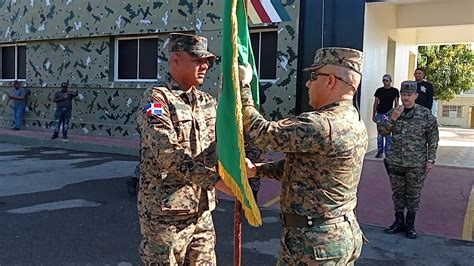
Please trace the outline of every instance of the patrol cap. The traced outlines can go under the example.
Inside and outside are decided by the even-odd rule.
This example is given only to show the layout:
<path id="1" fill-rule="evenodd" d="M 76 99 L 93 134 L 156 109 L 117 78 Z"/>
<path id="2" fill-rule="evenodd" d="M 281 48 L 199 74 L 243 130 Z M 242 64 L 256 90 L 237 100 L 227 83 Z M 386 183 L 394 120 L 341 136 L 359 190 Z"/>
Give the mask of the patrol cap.
<path id="1" fill-rule="evenodd" d="M 401 84 L 400 94 L 401 93 L 417 93 L 417 83 L 418 82 L 409 80 L 407 81 L 403 81 Z"/>
<path id="2" fill-rule="evenodd" d="M 387 74 L 383 75 L 382 81 L 383 80 L 385 80 L 392 81 L 392 79 L 391 75 Z"/>
<path id="3" fill-rule="evenodd" d="M 215 55 L 208 51 L 208 41 L 206 37 L 196 35 L 179 33 L 170 33 L 169 36 L 169 52 L 173 52 L 184 51 L 189 53 L 200 58 L 210 58 L 214 59 Z"/>
<path id="4" fill-rule="evenodd" d="M 358 50 L 349 48 L 337 47 L 325 47 L 317 50 L 315 55 L 313 64 L 309 67 L 303 70 L 306 71 L 316 70 L 326 65 L 333 65 L 342 67 L 347 68 L 360 74 L 361 74 L 363 70 L 363 66 L 364 56 L 362 52 Z"/>

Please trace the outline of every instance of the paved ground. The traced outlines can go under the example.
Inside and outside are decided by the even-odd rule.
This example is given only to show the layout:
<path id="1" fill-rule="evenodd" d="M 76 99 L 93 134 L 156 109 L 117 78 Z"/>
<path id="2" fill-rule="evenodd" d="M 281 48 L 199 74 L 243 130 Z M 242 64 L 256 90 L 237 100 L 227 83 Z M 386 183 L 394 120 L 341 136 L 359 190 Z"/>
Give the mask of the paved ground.
<path id="1" fill-rule="evenodd" d="M 3 167 L 0 176 L 0 265 L 139 265 L 137 249 L 140 238 L 135 200 L 126 193 L 125 180 L 130 177 L 136 164 L 136 157 L 73 151 L 0 143 L 0 163 Z M 381 233 L 382 227 L 364 225 L 363 229 L 371 243 L 364 246 L 362 257 L 356 264 L 361 265 L 471 265 L 474 260 L 474 242 L 462 241 L 424 235 L 418 240 L 409 240 L 401 235 L 389 236 Z M 281 231 L 278 208 L 262 208 L 262 213 L 264 225 L 260 228 L 252 228 L 245 225 L 243 231 L 243 265 L 274 265 L 278 251 L 278 239 Z M 232 265 L 233 201 L 220 200 L 218 207 L 213 213 L 218 237 L 217 250 L 219 265 Z"/>
<path id="2" fill-rule="evenodd" d="M 51 130 L 40 129 L 30 130 L 26 128 L 19 131 L 13 131 L 7 128 L 0 128 L 0 140 L 4 142 L 35 146 L 40 147 L 48 147 L 72 150 L 96 152 L 138 156 L 139 144 L 138 138 L 128 138 L 126 139 L 117 137 L 97 136 L 81 135 L 69 134 L 69 141 L 64 141 L 60 138 L 55 140 L 51 140 L 52 133 Z"/>
<path id="3" fill-rule="evenodd" d="M 474 211 L 474 129 L 440 128 L 440 139 L 436 163 L 433 170 L 427 177 L 422 193 L 422 199 L 420 207 L 420 212 L 417 222 L 418 227 L 425 233 L 473 241 Z M 375 151 L 367 154 L 359 192 L 359 213 L 363 222 L 379 225 L 388 224 L 391 220 L 382 214 L 389 212 L 390 198 L 389 182 L 382 166 L 381 159 L 374 159 Z"/>

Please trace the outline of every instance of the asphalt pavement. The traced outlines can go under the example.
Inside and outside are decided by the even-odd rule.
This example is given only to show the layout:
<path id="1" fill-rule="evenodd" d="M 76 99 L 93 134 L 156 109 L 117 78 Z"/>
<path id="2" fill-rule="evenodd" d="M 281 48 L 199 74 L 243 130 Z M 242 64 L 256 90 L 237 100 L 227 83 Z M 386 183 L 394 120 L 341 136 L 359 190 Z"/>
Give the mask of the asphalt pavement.
<path id="1" fill-rule="evenodd" d="M 56 148 L 45 148 L 0 142 L 0 265 L 139 265 L 138 248 L 140 237 L 136 205 L 136 199 L 128 195 L 125 183 L 132 175 L 137 161 L 137 157 L 121 155 L 64 150 Z M 402 235 L 386 235 L 382 233 L 382 227 L 363 225 L 363 229 L 370 242 L 364 246 L 362 257 L 357 261 L 356 265 L 472 265 L 474 260 L 474 242 L 458 240 L 421 234 L 418 240 L 408 240 Z M 244 220 L 242 240 L 243 265 L 274 265 L 278 254 L 279 238 L 281 231 L 278 209 L 261 207 L 263 226 L 259 228 L 249 227 Z M 217 208 L 213 213 L 217 236 L 216 251 L 219 265 L 233 265 L 233 202 L 221 199 Z"/>

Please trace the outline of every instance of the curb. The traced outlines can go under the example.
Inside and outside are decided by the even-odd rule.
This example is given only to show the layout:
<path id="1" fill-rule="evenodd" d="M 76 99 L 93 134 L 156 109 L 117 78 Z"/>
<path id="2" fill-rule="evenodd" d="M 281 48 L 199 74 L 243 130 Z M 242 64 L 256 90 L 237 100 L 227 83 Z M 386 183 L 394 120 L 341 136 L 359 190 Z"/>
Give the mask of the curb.
<path id="1" fill-rule="evenodd" d="M 5 135 L 1 134 L 0 137 L 1 142 L 26 145 L 40 147 L 57 148 L 69 150 L 81 151 L 101 153 L 116 154 L 132 156 L 138 157 L 139 153 L 139 148 L 129 148 L 118 146 L 105 145 L 89 143 L 79 142 L 73 140 L 65 141 L 59 139 L 55 140 L 45 139 L 39 139 L 30 137 L 20 136 Z"/>

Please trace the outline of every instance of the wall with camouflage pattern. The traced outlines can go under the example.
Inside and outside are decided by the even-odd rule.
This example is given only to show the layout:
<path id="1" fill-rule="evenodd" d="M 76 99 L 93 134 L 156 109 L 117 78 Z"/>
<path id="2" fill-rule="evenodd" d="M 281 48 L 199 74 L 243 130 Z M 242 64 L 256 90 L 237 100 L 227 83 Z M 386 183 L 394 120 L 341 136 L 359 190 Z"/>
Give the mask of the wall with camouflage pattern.
<path id="1" fill-rule="evenodd" d="M 70 90 L 79 90 L 79 96 L 75 99 L 70 127 L 71 132 L 85 134 L 124 137 L 136 136 L 136 113 L 139 100 L 144 88 L 151 86 L 153 82 L 119 82 L 114 80 L 114 50 L 116 37 L 153 36 L 158 37 L 158 68 L 157 79 L 163 78 L 167 69 L 167 34 L 173 31 L 193 32 L 208 37 L 210 51 L 220 56 L 221 34 L 222 0 L 198 0 L 162 1 L 139 0 L 127 2 L 108 0 L 93 1 L 83 0 L 0 0 L 0 45 L 17 43 L 26 45 L 26 81 L 22 84 L 32 91 L 25 120 L 26 126 L 32 128 L 49 128 L 53 119 L 55 105 L 52 101 L 52 97 L 62 81 L 69 81 Z M 275 119 L 294 113 L 296 88 L 299 4 L 301 0 L 281 0 L 293 21 L 269 25 L 252 25 L 252 27 L 278 26 L 278 42 L 277 79 L 275 83 L 262 84 L 267 96 L 267 102 L 263 107 L 268 118 Z M 6 95 L 11 89 L 11 81 L 0 81 L 0 127 L 10 127 L 13 123 L 11 104 Z M 202 89 L 216 95 L 220 84 L 220 59 L 209 73 Z"/>

